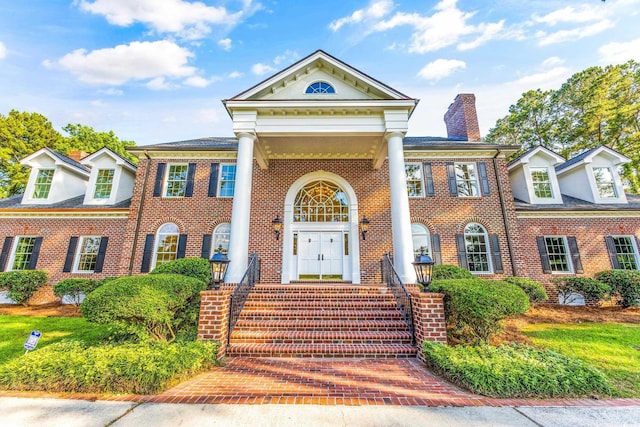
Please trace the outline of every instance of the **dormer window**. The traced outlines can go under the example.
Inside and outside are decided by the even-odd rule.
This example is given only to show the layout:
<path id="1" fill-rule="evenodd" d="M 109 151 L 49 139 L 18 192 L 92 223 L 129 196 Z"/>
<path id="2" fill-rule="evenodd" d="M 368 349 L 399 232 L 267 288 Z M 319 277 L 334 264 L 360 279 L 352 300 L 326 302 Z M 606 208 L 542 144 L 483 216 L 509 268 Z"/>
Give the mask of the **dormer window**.
<path id="1" fill-rule="evenodd" d="M 33 195 L 32 199 L 46 199 L 48 198 L 55 169 L 40 169 L 37 176 L 34 187 Z"/>
<path id="2" fill-rule="evenodd" d="M 320 81 L 311 84 L 307 88 L 305 92 L 307 94 L 335 94 L 335 90 L 333 86 L 325 82 Z"/>
<path id="3" fill-rule="evenodd" d="M 112 188 L 115 171 L 114 169 L 99 169 L 97 173 L 96 180 L 94 195 L 94 199 L 108 199 L 111 195 Z"/>
<path id="4" fill-rule="evenodd" d="M 535 196 L 539 198 L 553 198 L 553 193 L 548 168 L 544 167 L 531 167 L 530 170 Z"/>
<path id="5" fill-rule="evenodd" d="M 613 175 L 610 168 L 606 167 L 594 167 L 593 171 L 599 196 L 602 198 L 616 198 L 617 196 Z"/>

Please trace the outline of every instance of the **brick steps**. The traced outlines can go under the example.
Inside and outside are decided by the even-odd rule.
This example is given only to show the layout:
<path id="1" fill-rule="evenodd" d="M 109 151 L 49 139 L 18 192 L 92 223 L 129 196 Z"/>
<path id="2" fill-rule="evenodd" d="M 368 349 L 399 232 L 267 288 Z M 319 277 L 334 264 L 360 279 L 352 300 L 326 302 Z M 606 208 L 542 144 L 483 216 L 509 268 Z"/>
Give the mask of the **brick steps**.
<path id="1" fill-rule="evenodd" d="M 375 285 L 323 284 L 256 285 L 248 299 L 229 339 L 228 355 L 250 357 L 303 357 L 398 358 L 415 357 L 417 349 L 411 344 L 412 338 L 392 296 L 384 285 Z"/>

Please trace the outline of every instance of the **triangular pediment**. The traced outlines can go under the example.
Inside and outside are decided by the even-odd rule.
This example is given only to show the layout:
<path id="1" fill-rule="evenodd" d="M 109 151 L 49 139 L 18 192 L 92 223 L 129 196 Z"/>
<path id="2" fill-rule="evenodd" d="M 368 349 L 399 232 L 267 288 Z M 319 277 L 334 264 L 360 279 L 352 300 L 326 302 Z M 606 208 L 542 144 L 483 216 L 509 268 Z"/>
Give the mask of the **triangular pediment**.
<path id="1" fill-rule="evenodd" d="M 259 101 L 296 100 L 300 101 L 345 100 L 406 100 L 413 99 L 400 92 L 376 80 L 321 50 L 319 50 L 245 91 L 229 99 L 228 101 Z M 318 82 L 323 82 L 332 86 L 336 93 L 306 93 L 308 86 Z"/>

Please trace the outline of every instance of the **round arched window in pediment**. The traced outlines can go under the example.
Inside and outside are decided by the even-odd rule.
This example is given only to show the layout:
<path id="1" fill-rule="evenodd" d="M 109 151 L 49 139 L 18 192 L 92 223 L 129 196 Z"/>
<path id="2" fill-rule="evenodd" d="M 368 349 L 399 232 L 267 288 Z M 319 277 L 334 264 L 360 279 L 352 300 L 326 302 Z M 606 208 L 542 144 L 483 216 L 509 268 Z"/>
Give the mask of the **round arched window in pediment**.
<path id="1" fill-rule="evenodd" d="M 322 81 L 317 81 L 319 82 L 315 82 L 308 86 L 305 92 L 307 94 L 335 94 L 335 90 L 333 86 L 326 82 Z"/>
<path id="2" fill-rule="evenodd" d="M 349 206 L 346 194 L 340 187 L 330 182 L 319 180 L 308 184 L 298 192 L 294 204 L 294 222 L 349 222 Z"/>

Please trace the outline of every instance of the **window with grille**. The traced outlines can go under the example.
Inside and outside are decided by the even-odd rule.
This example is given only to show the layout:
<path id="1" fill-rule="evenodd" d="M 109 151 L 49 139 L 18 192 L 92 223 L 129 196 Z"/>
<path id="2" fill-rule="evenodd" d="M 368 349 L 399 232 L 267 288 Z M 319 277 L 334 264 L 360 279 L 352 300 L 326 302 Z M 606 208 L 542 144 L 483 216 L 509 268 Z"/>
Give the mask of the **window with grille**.
<path id="1" fill-rule="evenodd" d="M 186 192 L 188 169 L 188 164 L 171 164 L 168 168 L 166 179 L 165 193 L 165 197 L 184 197 Z"/>
<path id="2" fill-rule="evenodd" d="M 552 237 L 545 237 L 545 243 L 550 265 L 551 271 L 558 273 L 572 273 L 572 268 L 570 260 L 570 256 L 567 243 L 566 238 L 562 236 L 556 236 Z"/>
<path id="3" fill-rule="evenodd" d="M 112 169 L 99 169 L 97 173 L 96 180 L 94 195 L 94 199 L 108 199 L 111 195 L 112 188 L 113 184 L 114 172 L 116 172 Z"/>
<path id="4" fill-rule="evenodd" d="M 463 197 L 476 197 L 480 195 L 479 190 L 478 175 L 475 163 L 455 163 L 455 172 L 458 196 Z"/>
<path id="5" fill-rule="evenodd" d="M 211 254 L 219 253 L 219 248 L 222 247 L 222 253 L 227 254 L 229 246 L 230 238 L 230 223 L 220 223 L 214 230 L 212 238 L 212 243 Z"/>
<path id="6" fill-rule="evenodd" d="M 468 270 L 473 272 L 490 273 L 491 269 L 489 253 L 488 238 L 486 230 L 482 225 L 475 223 L 471 223 L 466 226 L 464 232 L 465 244 L 465 248 L 467 260 Z"/>
<path id="7" fill-rule="evenodd" d="M 47 199 L 51 188 L 52 180 L 54 173 L 55 169 L 39 169 L 34 186 L 33 199 Z"/>
<path id="8" fill-rule="evenodd" d="M 78 246 L 78 253 L 77 251 L 75 270 L 77 272 L 93 272 L 96 266 L 99 248 L 100 247 L 101 237 L 83 236 L 80 239 L 80 243 Z"/>
<path id="9" fill-rule="evenodd" d="M 308 86 L 305 92 L 307 94 L 334 94 L 335 90 L 333 86 L 326 82 L 318 81 L 320 82 L 315 82 Z"/>
<path id="10" fill-rule="evenodd" d="M 166 223 L 161 226 L 157 232 L 154 262 L 154 268 L 164 263 L 175 260 L 177 257 L 177 251 L 179 236 L 179 230 L 176 224 L 170 223 Z"/>
<path id="11" fill-rule="evenodd" d="M 412 237 L 412 242 L 413 246 L 414 258 L 421 254 L 421 249 L 425 248 L 424 249 L 424 254 L 430 256 L 430 235 L 429 231 L 425 225 L 418 223 L 414 223 L 411 225 Z"/>
<path id="12" fill-rule="evenodd" d="M 236 176 L 236 164 L 221 164 L 220 168 L 219 189 L 218 194 L 219 197 L 233 197 L 234 195 L 235 184 Z"/>
<path id="13" fill-rule="evenodd" d="M 297 195 L 294 204 L 294 222 L 349 222 L 349 209 L 347 197 L 343 190 L 335 184 L 320 180 L 307 184 Z"/>
<path id="14" fill-rule="evenodd" d="M 11 270 L 28 270 L 32 258 L 36 240 L 36 237 L 18 237 L 16 240 L 12 263 L 11 264 Z"/>
<path id="15" fill-rule="evenodd" d="M 616 254 L 620 269 L 635 270 L 639 270 L 638 255 L 638 251 L 634 242 L 634 238 L 630 236 L 613 236 L 612 238 L 614 243 Z"/>
<path id="16" fill-rule="evenodd" d="M 594 167 L 593 171 L 599 196 L 603 198 L 616 198 L 617 194 L 613 177 L 613 175 L 610 168 L 606 167 Z"/>
<path id="17" fill-rule="evenodd" d="M 409 163 L 405 165 L 407 189 L 409 197 L 423 197 L 424 195 L 423 182 L 422 165 L 418 163 Z"/>
<path id="18" fill-rule="evenodd" d="M 553 194 L 548 170 L 546 167 L 532 167 L 530 170 L 535 196 L 539 198 L 554 198 Z"/>

